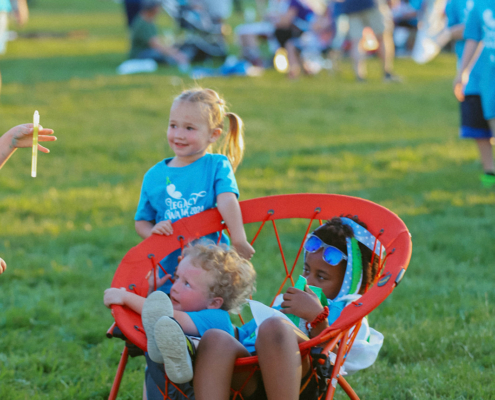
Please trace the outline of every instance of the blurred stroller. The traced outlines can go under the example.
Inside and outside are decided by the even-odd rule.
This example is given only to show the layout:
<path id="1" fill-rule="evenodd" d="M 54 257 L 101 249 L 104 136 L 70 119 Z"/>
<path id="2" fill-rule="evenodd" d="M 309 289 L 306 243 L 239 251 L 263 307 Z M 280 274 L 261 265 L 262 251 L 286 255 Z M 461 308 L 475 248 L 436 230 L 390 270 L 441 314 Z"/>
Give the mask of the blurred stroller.
<path id="1" fill-rule="evenodd" d="M 216 58 L 225 59 L 227 55 L 227 47 L 223 32 L 223 17 L 225 17 L 225 13 L 221 13 L 205 0 L 163 0 L 163 8 L 170 17 L 174 19 L 182 36 L 178 43 L 179 49 L 187 55 L 190 61 L 195 62 L 201 62 L 207 59 Z M 218 3 L 223 4 L 223 0 Z"/>

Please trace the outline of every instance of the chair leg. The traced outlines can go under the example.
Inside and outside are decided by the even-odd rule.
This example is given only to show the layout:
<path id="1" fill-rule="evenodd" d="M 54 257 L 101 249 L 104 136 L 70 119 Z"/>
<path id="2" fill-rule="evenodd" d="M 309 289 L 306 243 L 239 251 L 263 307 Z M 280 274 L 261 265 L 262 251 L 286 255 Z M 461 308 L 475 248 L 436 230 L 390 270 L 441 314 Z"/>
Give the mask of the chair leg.
<path id="1" fill-rule="evenodd" d="M 328 400 L 332 400 L 337 386 L 338 378 L 340 375 L 340 368 L 342 365 L 344 360 L 344 356 L 346 349 L 346 345 L 348 338 L 349 334 L 349 330 L 344 332 L 343 338 L 341 338 L 337 355 L 328 386 L 327 393 L 325 399 Z"/>
<path id="2" fill-rule="evenodd" d="M 128 350 L 127 346 L 124 346 L 124 350 L 122 353 L 115 378 L 112 387 L 108 400 L 115 400 L 117 397 L 118 392 L 120 385 L 128 359 Z"/>
<path id="3" fill-rule="evenodd" d="M 360 400 L 358 396 L 349 384 L 342 376 L 338 376 L 337 380 L 342 389 L 344 390 L 351 400 Z"/>

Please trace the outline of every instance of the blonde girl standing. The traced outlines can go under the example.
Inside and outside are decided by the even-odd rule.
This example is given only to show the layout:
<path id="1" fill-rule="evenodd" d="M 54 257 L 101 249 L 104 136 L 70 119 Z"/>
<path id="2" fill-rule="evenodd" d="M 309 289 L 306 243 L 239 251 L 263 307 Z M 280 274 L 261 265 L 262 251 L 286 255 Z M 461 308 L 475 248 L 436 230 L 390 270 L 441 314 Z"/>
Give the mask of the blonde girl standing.
<path id="1" fill-rule="evenodd" d="M 219 211 L 229 230 L 232 245 L 245 259 L 250 259 L 254 253 L 254 249 L 247 241 L 238 200 L 239 193 L 234 173 L 242 159 L 244 150 L 243 125 L 241 118 L 235 114 L 227 111 L 225 102 L 214 90 L 198 88 L 184 91 L 174 101 L 171 108 L 167 136 L 168 144 L 176 156 L 161 161 L 150 169 L 144 176 L 139 204 L 135 217 L 135 230 L 144 239 L 153 234 L 169 235 L 173 233 L 172 223 L 182 218 L 187 217 L 217 206 Z M 160 262 L 166 271 L 173 276 L 178 263 L 179 249 Z M 223 154 L 212 154 L 212 147 L 222 136 L 225 118 L 229 119 L 229 130 L 225 136 L 221 150 Z M 166 293 L 170 292 L 171 282 L 167 281 L 160 289 Z M 217 240 L 219 234 L 211 234 L 209 238 Z M 222 243 L 227 240 L 223 234 Z M 160 270 L 161 276 L 165 274 Z"/>

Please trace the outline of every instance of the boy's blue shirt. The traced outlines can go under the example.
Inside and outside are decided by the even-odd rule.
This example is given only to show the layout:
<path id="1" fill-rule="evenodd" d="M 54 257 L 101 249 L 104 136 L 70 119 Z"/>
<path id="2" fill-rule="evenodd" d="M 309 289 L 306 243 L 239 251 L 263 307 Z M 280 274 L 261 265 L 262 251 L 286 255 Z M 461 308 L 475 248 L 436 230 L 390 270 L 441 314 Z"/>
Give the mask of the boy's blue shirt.
<path id="1" fill-rule="evenodd" d="M 474 0 L 449 0 L 446 7 L 446 14 L 448 21 L 448 26 L 450 27 L 461 24 L 466 24 L 470 12 L 474 5 Z M 480 93 L 480 77 L 481 69 L 485 62 L 484 58 L 486 53 L 483 51 L 478 60 L 475 64 L 470 74 L 468 84 L 466 85 L 465 92 L 466 95 L 474 95 Z M 459 68 L 465 44 L 465 40 L 458 40 L 455 44 L 455 50 L 458 62 L 456 67 Z"/>
<path id="2" fill-rule="evenodd" d="M 224 331 L 228 333 L 232 336 L 235 336 L 233 327 L 230 318 L 229 314 L 227 311 L 219 309 L 206 309 L 195 312 L 186 312 L 190 317 L 198 330 L 200 338 L 201 338 L 208 329 L 219 329 Z"/>

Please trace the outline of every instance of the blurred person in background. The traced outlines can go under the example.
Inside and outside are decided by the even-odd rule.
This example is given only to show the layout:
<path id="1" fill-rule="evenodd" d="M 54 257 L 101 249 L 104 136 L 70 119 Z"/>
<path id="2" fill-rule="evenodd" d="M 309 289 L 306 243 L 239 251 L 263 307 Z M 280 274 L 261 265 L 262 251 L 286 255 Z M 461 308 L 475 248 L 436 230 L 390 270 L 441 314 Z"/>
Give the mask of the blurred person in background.
<path id="1" fill-rule="evenodd" d="M 5 54 L 6 50 L 7 41 L 9 40 L 8 23 L 9 14 L 12 14 L 16 21 L 19 26 L 23 25 L 27 22 L 29 14 L 27 5 L 26 0 L 0 0 L 0 55 Z"/>
<path id="2" fill-rule="evenodd" d="M 373 31 L 378 42 L 378 54 L 382 61 L 385 82 L 398 82 L 402 81 L 393 72 L 393 67 L 395 55 L 395 48 L 393 38 L 393 33 L 394 25 L 390 8 L 385 0 L 339 0 L 342 4 L 342 13 L 347 14 L 349 18 L 349 34 L 351 42 L 351 56 L 357 81 L 365 81 L 367 74 L 366 65 L 363 52 L 360 43 L 363 33 L 364 27 L 370 27 Z"/>
<path id="3" fill-rule="evenodd" d="M 323 56 L 331 47 L 333 38 L 335 31 L 333 21 L 333 15 L 330 8 L 323 2 L 312 1 L 311 3 L 305 0 L 306 4 L 311 6 L 312 16 L 310 17 L 308 26 L 304 32 L 298 37 L 289 39 L 285 46 L 287 50 L 289 63 L 289 78 L 296 78 L 301 71 L 308 75 L 312 75 L 317 74 L 322 68 L 331 69 L 332 63 L 325 60 Z"/>
<path id="4" fill-rule="evenodd" d="M 279 15 L 279 16 L 275 22 L 275 30 L 274 34 L 278 41 L 281 47 L 285 47 L 286 44 L 290 39 L 299 37 L 303 32 L 309 29 L 310 23 L 314 16 L 314 11 L 304 2 L 300 0 L 287 0 L 287 10 Z"/>
<path id="5" fill-rule="evenodd" d="M 395 26 L 394 33 L 394 41 L 396 48 L 396 56 L 406 56 L 410 55 L 415 39 L 418 26 L 418 11 L 409 0 L 395 0 L 391 2 L 391 9 Z"/>
<path id="6" fill-rule="evenodd" d="M 131 47 L 129 57 L 131 59 L 152 59 L 159 63 L 174 65 L 179 65 L 179 67 L 187 67 L 189 61 L 187 56 L 174 46 L 169 46 L 164 44 L 158 34 L 158 30 L 155 22 L 157 17 L 161 10 L 161 0 L 142 0 L 140 12 L 133 21 L 131 27 Z"/>
<path id="7" fill-rule="evenodd" d="M 484 172 L 480 177 L 482 185 L 488 188 L 495 186 L 495 168 L 494 164 L 492 142 L 495 129 L 495 0 L 450 0 L 446 9 L 451 37 L 458 40 L 456 44 L 456 52 L 459 58 L 458 62 L 457 75 L 454 81 L 454 93 L 460 102 L 461 112 L 461 137 L 475 139 L 477 143 Z"/>
<path id="8" fill-rule="evenodd" d="M 242 57 L 257 66 L 263 66 L 264 63 L 262 59 L 258 41 L 259 36 L 267 39 L 270 53 L 273 57 L 278 47 L 286 48 L 289 67 L 288 78 L 296 78 L 304 68 L 307 73 L 300 53 L 310 48 L 313 50 L 321 46 L 321 33 L 329 29 L 331 25 L 325 2 L 321 0 L 269 0 L 263 12 L 263 21 L 254 22 L 255 15 L 250 17 L 251 21 L 236 27 L 235 31 L 239 39 L 241 47 Z M 258 11 L 262 10 L 261 1 L 257 1 Z M 307 36 L 303 37 L 306 32 Z"/>
<path id="9" fill-rule="evenodd" d="M 28 18 L 28 9 L 27 5 L 26 0 L 0 0 L 0 55 L 5 54 L 6 50 L 7 43 L 10 37 L 8 29 L 8 22 L 9 14 L 12 13 L 18 25 L 21 26 L 27 22 Z M 2 80 L 1 77 L 1 71 L 0 73 L 0 93 L 1 91 Z"/>
<path id="10" fill-rule="evenodd" d="M 235 33 L 238 37 L 241 48 L 241 57 L 246 60 L 257 66 L 262 66 L 265 64 L 262 59 L 262 55 L 259 44 L 259 39 L 263 38 L 267 40 L 269 51 L 272 57 L 280 45 L 274 35 L 278 20 L 287 12 L 289 4 L 289 0 L 268 0 L 265 5 L 261 0 L 257 0 L 257 13 L 263 16 L 261 21 L 255 21 L 256 15 L 245 14 L 246 23 L 239 25 L 235 28 Z"/>
<path id="11" fill-rule="evenodd" d="M 287 11 L 281 15 L 276 22 L 274 35 L 278 41 L 281 47 L 283 47 L 287 50 L 287 54 L 289 65 L 288 77 L 292 79 L 296 78 L 300 73 L 302 69 L 300 56 L 294 40 L 300 37 L 303 33 L 311 30 L 312 25 L 317 18 L 317 15 L 323 15 L 326 8 L 319 9 L 324 4 L 320 1 L 314 0 L 289 0 Z"/>
<path id="12" fill-rule="evenodd" d="M 213 20 L 220 21 L 224 21 L 230 17 L 232 13 L 233 5 L 233 0 L 201 0 L 200 3 L 203 2 L 208 12 Z"/>
<path id="13" fill-rule="evenodd" d="M 126 14 L 127 24 L 128 28 L 130 28 L 132 24 L 132 23 L 139 13 L 141 8 L 141 4 L 142 0 L 125 0 L 123 1 L 124 9 Z"/>

